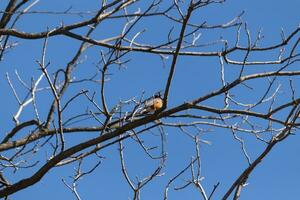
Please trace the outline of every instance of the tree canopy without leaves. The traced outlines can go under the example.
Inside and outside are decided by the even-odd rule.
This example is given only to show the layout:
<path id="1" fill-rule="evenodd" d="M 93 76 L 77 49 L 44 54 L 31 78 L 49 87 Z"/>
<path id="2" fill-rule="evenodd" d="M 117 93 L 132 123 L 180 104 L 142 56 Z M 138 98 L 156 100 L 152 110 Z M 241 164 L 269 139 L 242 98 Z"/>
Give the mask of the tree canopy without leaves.
<path id="1" fill-rule="evenodd" d="M 172 195 L 188 191 L 205 200 L 216 199 L 239 199 L 245 187 L 251 189 L 251 176 L 258 166 L 263 165 L 267 155 L 272 154 L 272 149 L 296 133 L 299 126 L 300 100 L 298 92 L 299 76 L 299 57 L 300 27 L 292 27 L 291 31 L 279 31 L 280 40 L 266 41 L 262 31 L 252 32 L 244 20 L 244 11 L 237 13 L 227 13 L 221 8 L 226 4 L 225 0 L 210 0 L 168 1 L 160 0 L 148 1 L 136 0 L 84 1 L 82 10 L 78 10 L 72 1 L 53 3 L 54 8 L 40 0 L 9 0 L 0 2 L 0 66 L 3 115 L 1 121 L 2 131 L 0 147 L 0 197 L 10 199 L 28 189 L 36 187 L 49 176 L 60 176 L 57 182 L 77 200 L 85 195 L 77 184 L 91 176 L 97 176 L 101 173 L 120 174 L 111 178 L 121 180 L 113 188 L 124 188 L 122 198 L 142 199 L 150 197 L 142 194 L 149 188 L 155 189 L 155 199 L 172 199 Z M 204 168 L 217 168 L 210 162 L 205 162 L 205 153 L 223 144 L 231 155 L 219 168 L 225 175 L 229 165 L 236 170 L 229 178 L 206 176 Z M 215 16 L 213 20 L 205 15 L 211 8 L 223 10 L 221 16 L 236 16 L 224 18 Z M 162 100 L 162 106 L 149 109 L 154 97 Z M 118 158 L 117 167 L 111 164 L 113 172 L 102 166 Z M 230 147 L 233 143 L 239 146 L 234 149 L 240 160 L 235 162 L 235 154 Z M 108 181 L 99 177 L 99 188 Z M 99 191 L 96 186 L 92 192 L 101 194 L 106 191 Z M 69 174 L 56 175 L 66 168 Z M 223 159 L 216 155 L 215 159 Z"/>

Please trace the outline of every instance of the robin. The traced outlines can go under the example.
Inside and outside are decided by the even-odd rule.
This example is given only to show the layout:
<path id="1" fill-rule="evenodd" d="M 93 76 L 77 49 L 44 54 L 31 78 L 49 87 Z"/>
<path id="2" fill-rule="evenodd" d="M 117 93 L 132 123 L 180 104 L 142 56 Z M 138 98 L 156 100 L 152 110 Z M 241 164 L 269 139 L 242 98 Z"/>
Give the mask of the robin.
<path id="1" fill-rule="evenodd" d="M 150 113 L 153 113 L 158 110 L 162 108 L 163 104 L 163 100 L 161 97 L 160 91 L 152 97 L 146 100 L 141 104 L 143 104 L 141 108 L 142 110 L 139 109 L 137 110 L 132 114 L 122 119 L 122 121 L 127 122 L 130 120 L 131 120 L 135 117 L 132 116 L 139 117 L 142 115 Z M 112 122 L 109 126 L 109 128 L 116 128 L 120 127 L 120 120 L 115 121 L 117 122 Z"/>
<path id="2" fill-rule="evenodd" d="M 162 108 L 163 104 L 163 98 L 162 100 L 161 95 L 162 94 L 158 93 L 156 94 L 152 97 L 150 99 L 146 100 L 144 104 L 144 108 L 141 112 L 141 114 L 150 113 L 154 112 Z"/>

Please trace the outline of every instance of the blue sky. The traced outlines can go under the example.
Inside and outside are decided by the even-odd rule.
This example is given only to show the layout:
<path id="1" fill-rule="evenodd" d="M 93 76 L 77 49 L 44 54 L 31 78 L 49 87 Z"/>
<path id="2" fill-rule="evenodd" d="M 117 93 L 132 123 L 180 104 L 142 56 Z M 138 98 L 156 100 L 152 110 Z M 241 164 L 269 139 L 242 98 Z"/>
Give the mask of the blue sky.
<path id="1" fill-rule="evenodd" d="M 191 19 L 193 23 L 200 23 L 206 20 L 208 24 L 215 24 L 227 22 L 243 11 L 242 21 L 246 22 L 253 38 L 261 28 L 264 39 L 260 44 L 268 45 L 280 42 L 280 32 L 282 28 L 287 35 L 293 30 L 297 28 L 300 22 L 299 8 L 300 4 L 298 0 L 277 1 L 265 0 L 247 0 L 243 1 L 229 0 L 222 4 L 211 5 L 207 8 L 200 9 Z M 245 200 L 260 199 L 280 200 L 285 199 L 297 199 L 300 194 L 298 181 L 300 166 L 298 155 L 300 148 L 298 144 L 299 134 L 295 134 L 274 148 L 261 165 L 256 168 L 248 180 L 249 185 L 242 192 L 241 199 Z M 172 58 L 167 59 L 164 66 L 159 56 L 137 53 L 131 53 L 127 58 L 131 60 L 122 68 L 115 67 L 110 70 L 111 75 L 106 87 L 108 104 L 111 109 L 118 101 L 140 96 L 144 90 L 147 97 L 164 88 Z M 247 161 L 243 155 L 239 144 L 228 130 L 203 126 L 203 129 L 213 128 L 200 136 L 204 139 L 210 141 L 211 145 L 202 144 L 200 148 L 202 164 L 203 185 L 209 194 L 215 183 L 221 182 L 213 199 L 219 199 L 247 165 Z M 10 41 L 18 42 L 17 46 L 6 53 L 3 60 L 0 64 L 0 85 L 2 95 L 0 122 L 3 135 L 15 125 L 11 117 L 17 112 L 18 106 L 8 85 L 4 73 L 8 73 L 15 84 L 19 95 L 24 98 L 25 92 L 14 73 L 16 69 L 23 80 L 29 84 L 32 76 L 36 80 L 41 73 L 35 60 L 40 60 L 43 40 L 25 40 L 14 38 Z M 200 58 L 184 56 L 179 58 L 170 92 L 170 108 L 221 87 L 220 76 L 220 66 L 218 58 L 204 57 Z M 122 177 L 117 145 L 105 149 L 99 153 L 105 158 L 92 175 L 85 176 L 78 184 L 78 191 L 82 199 L 132 199 L 132 192 Z M 194 144 L 186 135 L 174 128 L 166 128 L 166 145 L 168 157 L 164 171 L 165 176 L 158 178 L 141 190 L 141 199 L 145 200 L 156 199 L 162 199 L 164 188 L 168 181 L 186 166 L 195 154 Z M 72 193 L 63 185 L 62 178 L 70 183 L 74 170 L 75 165 L 72 165 L 53 169 L 38 183 L 11 196 L 13 200 L 30 199 L 75 199 Z M 79 42 L 71 39 L 59 36 L 50 38 L 46 58 L 50 63 L 49 70 L 53 72 L 57 69 L 65 66 L 74 54 Z M 43 15 L 31 14 L 26 16 L 16 24 L 16 28 L 23 31 L 36 32 L 59 26 L 62 21 L 67 24 L 83 20 L 85 16 Z M 128 171 L 133 180 L 135 176 L 141 177 L 146 176 L 156 167 L 158 162 L 148 159 L 140 147 L 131 140 L 124 142 L 126 160 Z M 143 21 L 137 25 L 136 30 L 146 28 L 146 32 L 139 38 L 141 42 L 155 44 L 166 39 L 167 32 L 174 24 L 167 20 L 154 19 Z M 72 11 L 87 11 L 94 10 L 98 5 L 100 1 L 68 0 L 63 1 L 55 0 L 50 1 L 40 0 L 31 10 L 38 10 L 65 11 L 72 5 Z M 79 79 L 93 75 L 100 51 L 105 49 L 98 47 L 92 47 L 84 53 L 81 59 L 82 64 L 78 65 L 74 79 Z M 195 188 L 191 187 L 178 191 L 173 190 L 174 186 L 182 186 L 185 180 L 191 177 L 189 170 L 171 186 L 169 193 L 169 199 L 199 199 L 199 194 Z M 242 87 L 235 89 L 237 99 L 245 103 L 249 103 L 257 99 L 265 90 L 267 86 L 262 82 L 250 82 L 256 90 L 250 91 Z M 200 43 L 223 38 L 232 43 L 235 39 L 234 31 L 219 30 L 200 30 Z M 120 32 L 120 22 L 116 23 L 109 21 L 100 25 L 98 30 L 91 36 L 96 39 L 102 39 Z M 239 134 L 245 141 L 248 152 L 253 161 L 263 149 L 264 145 L 252 136 L 245 134 Z M 50 91 L 44 91 L 37 94 L 37 106 L 40 110 L 41 119 L 45 120 L 47 109 L 46 104 L 51 96 Z M 72 85 L 66 94 L 64 101 L 69 97 L 86 88 L 99 94 L 99 84 L 88 83 L 87 85 Z M 272 89 L 273 92 L 280 83 L 281 86 L 277 104 L 286 102 L 289 88 L 288 79 L 279 79 Z M 99 133 L 81 133 L 76 136 L 66 136 L 69 145 L 95 137 Z M 86 102 L 82 97 L 73 108 L 66 111 L 65 118 L 74 113 L 83 112 L 87 107 Z M 29 169 L 25 174 L 21 169 L 15 173 L 9 172 L 9 179 L 13 182 L 34 173 L 36 169 Z M 245 74 L 275 70 L 279 66 L 254 66 L 246 69 Z M 231 81 L 239 71 L 239 67 L 231 65 L 225 65 L 226 80 Z M 150 145 L 159 145 L 158 134 L 149 134 L 141 136 Z M 24 121 L 34 117 L 31 107 L 26 107 L 19 121 Z M 94 155 L 84 161 L 83 169 L 87 170 L 99 160 Z M 251 55 L 251 59 L 268 59 L 277 55 L 276 51 L 267 55 Z M 41 150 L 40 154 L 32 160 L 43 160 L 49 151 Z M 221 103 L 219 98 L 206 102 L 208 106 Z M 139 7 L 143 8 L 145 1 L 141 2 L 130 9 L 135 10 Z M 1 1 L 0 6 L 2 11 L 7 1 Z M 241 55 L 237 54 L 232 57 L 242 59 Z M 47 86 L 45 79 L 40 86 Z M 178 25 L 174 32 L 179 32 Z M 295 79 L 296 88 L 299 80 Z M 77 33 L 84 32 L 80 29 Z M 26 132 L 17 137 L 22 137 Z"/>

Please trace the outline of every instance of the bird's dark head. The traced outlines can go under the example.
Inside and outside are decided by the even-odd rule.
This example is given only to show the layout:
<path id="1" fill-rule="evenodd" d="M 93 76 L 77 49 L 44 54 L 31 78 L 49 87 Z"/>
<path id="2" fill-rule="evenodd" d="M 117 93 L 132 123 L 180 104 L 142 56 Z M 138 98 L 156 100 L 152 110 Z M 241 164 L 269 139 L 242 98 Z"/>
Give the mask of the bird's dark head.
<path id="1" fill-rule="evenodd" d="M 160 90 L 159 92 L 156 92 L 153 97 L 156 98 L 162 98 L 162 94 Z"/>

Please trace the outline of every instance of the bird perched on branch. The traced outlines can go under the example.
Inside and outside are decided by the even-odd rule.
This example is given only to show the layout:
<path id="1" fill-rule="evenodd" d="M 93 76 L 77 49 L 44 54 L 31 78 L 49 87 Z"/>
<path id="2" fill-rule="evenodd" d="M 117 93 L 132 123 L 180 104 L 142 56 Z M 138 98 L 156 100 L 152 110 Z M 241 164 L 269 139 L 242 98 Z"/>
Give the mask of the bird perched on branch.
<path id="1" fill-rule="evenodd" d="M 156 111 L 162 108 L 163 106 L 163 98 L 162 100 L 161 95 L 159 91 L 157 94 L 156 94 L 152 97 L 148 99 L 144 102 L 144 108 L 141 112 L 141 114 L 151 113 Z"/>
<path id="2" fill-rule="evenodd" d="M 132 121 L 145 115 L 146 114 L 153 113 L 162 108 L 163 106 L 163 100 L 161 96 L 160 92 L 159 92 L 147 99 L 142 102 L 141 103 L 137 109 L 132 113 L 124 117 L 113 122 L 108 125 L 108 128 L 119 128 L 121 125 L 121 123 L 126 123 L 130 121 Z"/>

